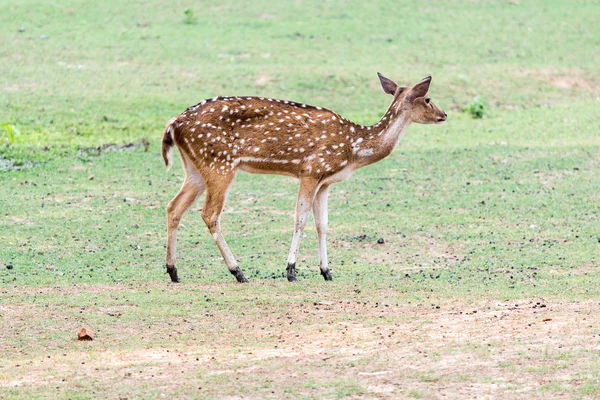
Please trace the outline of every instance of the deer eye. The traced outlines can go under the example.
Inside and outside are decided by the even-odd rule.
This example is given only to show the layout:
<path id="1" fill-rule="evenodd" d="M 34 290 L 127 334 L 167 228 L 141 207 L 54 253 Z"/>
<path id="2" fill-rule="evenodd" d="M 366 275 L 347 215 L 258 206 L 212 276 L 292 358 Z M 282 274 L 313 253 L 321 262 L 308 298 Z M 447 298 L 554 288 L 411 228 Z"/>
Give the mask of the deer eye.
<path id="1" fill-rule="evenodd" d="M 426 98 L 425 100 L 426 104 L 429 104 L 430 102 L 430 98 Z"/>

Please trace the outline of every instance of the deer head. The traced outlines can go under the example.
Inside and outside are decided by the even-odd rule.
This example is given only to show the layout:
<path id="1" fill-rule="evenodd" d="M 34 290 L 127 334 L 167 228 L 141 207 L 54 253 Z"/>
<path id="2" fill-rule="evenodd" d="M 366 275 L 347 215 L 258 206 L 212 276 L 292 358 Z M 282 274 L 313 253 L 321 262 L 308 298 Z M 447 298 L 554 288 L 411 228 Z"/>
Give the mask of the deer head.
<path id="1" fill-rule="evenodd" d="M 447 119 L 447 114 L 434 104 L 427 95 L 431 81 L 431 75 L 425 78 L 411 88 L 401 87 L 388 78 L 379 73 L 378 74 L 383 90 L 394 97 L 393 103 L 397 112 L 401 113 L 405 113 L 411 122 L 426 124 L 438 124 L 443 122 Z"/>

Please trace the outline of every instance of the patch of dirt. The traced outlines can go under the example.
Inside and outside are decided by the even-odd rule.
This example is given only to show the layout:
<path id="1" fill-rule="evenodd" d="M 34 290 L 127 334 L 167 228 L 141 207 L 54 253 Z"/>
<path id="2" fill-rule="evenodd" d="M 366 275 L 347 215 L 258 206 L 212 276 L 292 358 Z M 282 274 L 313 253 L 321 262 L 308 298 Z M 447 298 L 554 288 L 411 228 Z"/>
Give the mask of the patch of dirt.
<path id="1" fill-rule="evenodd" d="M 103 153 L 110 152 L 117 152 L 138 150 L 143 148 L 146 153 L 149 149 L 150 141 L 146 139 L 143 139 L 138 142 L 133 143 L 117 144 L 105 144 L 101 146 L 91 147 L 84 148 L 80 149 L 80 155 L 87 155 L 98 156 Z"/>
<path id="2" fill-rule="evenodd" d="M 35 83 L 24 83 L 22 84 L 8 84 L 3 86 L 3 90 L 9 92 L 14 92 L 39 87 L 39 84 Z"/>
<path id="3" fill-rule="evenodd" d="M 256 86 L 260 88 L 263 87 L 267 86 L 273 82 L 274 81 L 274 77 L 269 74 L 265 73 L 262 73 L 255 81 Z"/>
<path id="4" fill-rule="evenodd" d="M 91 380 L 113 398 L 138 392 L 151 383 L 153 389 L 169 393 L 184 389 L 188 393 L 201 387 L 203 397 L 283 398 L 294 397 L 335 398 L 346 392 L 345 398 L 397 399 L 419 394 L 425 398 L 552 398 L 560 394 L 576 394 L 583 386 L 597 384 L 600 315 L 598 302 L 552 302 L 542 299 L 466 304 L 449 301 L 436 308 L 427 303 L 398 301 L 398 293 L 390 289 L 374 290 L 360 298 L 349 294 L 338 300 L 330 293 L 286 295 L 284 304 L 275 289 L 277 284 L 253 284 L 274 294 L 227 303 L 226 285 L 179 286 L 158 284 L 138 289 L 133 285 L 80 286 L 60 288 L 14 288 L 20 295 L 58 291 L 62 296 L 102 293 L 109 295 L 126 290 L 140 293 L 161 288 L 163 298 L 190 289 L 191 314 L 181 303 L 169 313 L 139 315 L 140 307 L 129 309 L 123 305 L 98 308 L 88 307 L 82 316 L 75 308 L 63 305 L 25 304 L 3 304 L 0 308 L 0 355 L 0 388 L 18 388 L 53 387 L 67 389 Z M 97 334 L 94 342 L 77 342 L 74 336 L 81 323 L 84 319 Z M 38 326 L 49 328 L 50 319 L 56 325 L 51 332 L 42 332 Z M 63 327 L 73 338 L 61 339 L 59 333 Z M 123 316 L 107 317 L 106 309 Z M 242 287 L 241 293 L 256 293 Z"/>
<path id="5" fill-rule="evenodd" d="M 132 63 L 131 61 L 119 61 L 112 64 L 112 65 L 119 68 L 123 67 L 127 67 L 133 64 Z"/>
<path id="6" fill-rule="evenodd" d="M 415 264 L 410 269 L 422 267 L 424 263 L 429 263 L 436 267 L 442 267 L 451 264 L 453 265 L 464 260 L 465 254 L 457 245 L 449 245 L 436 240 L 434 236 L 428 235 L 414 236 L 409 239 L 405 239 L 398 235 L 384 238 L 384 243 L 378 243 L 379 237 L 370 237 L 366 235 L 359 235 L 348 238 L 346 241 L 337 241 L 333 244 L 340 247 L 350 249 L 360 248 L 360 259 L 363 263 L 374 264 L 381 264 L 393 266 L 404 264 Z M 411 252 L 410 248 L 418 248 L 418 252 Z"/>
<path id="7" fill-rule="evenodd" d="M 591 92 L 596 92 L 600 89 L 600 85 L 583 71 L 578 69 L 559 70 L 550 68 L 543 68 L 541 69 L 525 69 L 517 71 L 517 75 L 534 79 L 546 82 L 558 88 L 565 89 L 579 89 Z"/>
<path id="8" fill-rule="evenodd" d="M 546 187 L 551 187 L 555 186 L 558 182 L 563 181 L 568 179 L 576 173 L 576 171 L 570 170 L 541 170 L 537 169 L 532 171 L 534 175 L 535 173 L 535 177 L 539 179 L 540 183 Z"/>
<path id="9" fill-rule="evenodd" d="M 13 216 L 9 218 L 11 218 L 13 224 L 18 225 L 32 226 L 36 225 L 36 222 L 33 220 L 29 218 L 24 218 Z"/>
<path id="10" fill-rule="evenodd" d="M 27 169 L 31 168 L 37 165 L 27 160 L 7 159 L 0 157 L 0 171 L 15 171 Z"/>
<path id="11" fill-rule="evenodd" d="M 272 14 L 268 13 L 262 13 L 258 15 L 257 14 L 257 18 L 263 20 L 270 20 L 276 18 L 276 16 Z"/>

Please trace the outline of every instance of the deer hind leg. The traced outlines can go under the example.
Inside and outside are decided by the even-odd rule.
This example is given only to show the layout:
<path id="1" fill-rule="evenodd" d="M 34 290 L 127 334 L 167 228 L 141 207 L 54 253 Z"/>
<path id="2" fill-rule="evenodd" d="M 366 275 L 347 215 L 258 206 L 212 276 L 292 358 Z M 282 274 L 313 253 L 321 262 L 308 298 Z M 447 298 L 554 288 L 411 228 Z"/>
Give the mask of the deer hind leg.
<path id="1" fill-rule="evenodd" d="M 301 237 L 305 226 L 308 219 L 319 184 L 318 180 L 307 178 L 303 178 L 300 183 L 298 199 L 296 206 L 295 219 L 295 229 L 287 262 L 287 278 L 289 282 L 296 281 L 296 263 Z"/>
<path id="2" fill-rule="evenodd" d="M 198 173 L 192 168 L 190 163 L 186 163 L 184 158 L 184 164 L 186 171 L 186 177 L 183 185 L 179 192 L 169 203 L 167 207 L 167 217 L 168 221 L 167 232 L 167 245 L 166 266 L 167 272 L 170 276 L 172 282 L 179 282 L 177 271 L 175 266 L 176 258 L 176 254 L 177 232 L 180 221 L 185 212 L 204 191 L 206 187 L 204 182 Z"/>
<path id="3" fill-rule="evenodd" d="M 323 185 L 316 194 L 313 204 L 313 213 L 317 235 L 318 233 L 319 248 L 320 270 L 322 275 L 326 281 L 331 281 L 332 277 L 328 265 L 326 234 L 328 225 L 328 207 L 327 203 L 328 197 L 328 185 Z"/>
<path id="4" fill-rule="evenodd" d="M 225 176 L 220 176 L 212 180 L 208 186 L 207 195 L 202 213 L 202 217 L 215 241 L 222 255 L 231 274 L 235 276 L 238 282 L 243 283 L 248 282 L 238 265 L 233 255 L 222 234 L 220 223 L 220 218 L 226 199 L 228 190 L 235 176 L 235 171 L 229 175 Z"/>

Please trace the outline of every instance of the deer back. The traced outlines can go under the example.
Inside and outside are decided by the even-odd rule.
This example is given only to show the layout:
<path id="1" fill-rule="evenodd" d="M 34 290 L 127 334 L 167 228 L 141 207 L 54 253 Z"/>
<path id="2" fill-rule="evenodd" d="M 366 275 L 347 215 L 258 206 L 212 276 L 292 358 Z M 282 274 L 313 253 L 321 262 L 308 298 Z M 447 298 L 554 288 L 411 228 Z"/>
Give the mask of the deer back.
<path id="1" fill-rule="evenodd" d="M 358 126 L 332 111 L 319 107 L 287 101 L 256 97 L 216 97 L 202 102 L 189 108 L 170 122 L 175 132 L 175 142 L 186 154 L 199 170 L 207 169 L 222 174 L 227 174 L 238 168 L 252 172 L 285 174 L 300 177 L 304 175 L 319 175 L 323 177 L 334 174 L 352 161 L 354 143 L 361 140 L 356 137 Z"/>

